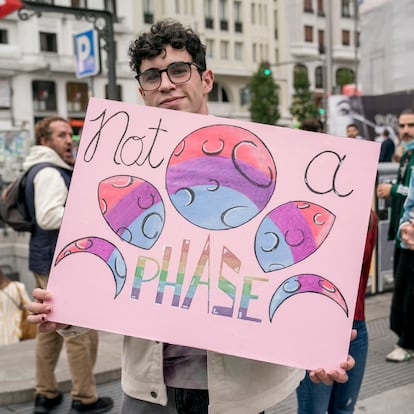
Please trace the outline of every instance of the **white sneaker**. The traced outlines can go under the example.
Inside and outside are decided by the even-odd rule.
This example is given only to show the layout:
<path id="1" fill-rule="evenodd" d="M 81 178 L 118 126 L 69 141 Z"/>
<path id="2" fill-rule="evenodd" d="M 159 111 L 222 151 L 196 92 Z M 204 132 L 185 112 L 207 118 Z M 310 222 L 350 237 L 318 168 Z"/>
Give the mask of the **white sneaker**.
<path id="1" fill-rule="evenodd" d="M 396 346 L 394 350 L 387 355 L 386 358 L 387 361 L 396 362 L 403 362 L 408 361 L 412 358 L 414 357 L 414 351 L 405 349 L 398 346 Z"/>

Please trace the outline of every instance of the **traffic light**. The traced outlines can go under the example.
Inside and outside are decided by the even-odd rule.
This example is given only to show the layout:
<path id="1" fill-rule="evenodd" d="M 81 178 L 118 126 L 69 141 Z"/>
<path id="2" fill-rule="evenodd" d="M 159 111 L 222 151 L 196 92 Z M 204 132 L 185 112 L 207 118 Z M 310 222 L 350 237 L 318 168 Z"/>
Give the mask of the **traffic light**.
<path id="1" fill-rule="evenodd" d="M 319 113 L 322 118 L 324 116 L 326 111 L 325 112 L 325 108 L 319 108 Z"/>
<path id="2" fill-rule="evenodd" d="M 272 73 L 270 66 L 271 65 L 267 62 L 264 64 L 263 73 L 266 76 L 270 76 Z"/>

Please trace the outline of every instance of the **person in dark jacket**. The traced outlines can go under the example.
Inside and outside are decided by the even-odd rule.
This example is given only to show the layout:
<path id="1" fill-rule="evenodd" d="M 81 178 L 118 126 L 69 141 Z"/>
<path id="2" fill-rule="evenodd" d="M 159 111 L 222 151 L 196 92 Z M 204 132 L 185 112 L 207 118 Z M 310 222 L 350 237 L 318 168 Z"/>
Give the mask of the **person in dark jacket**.
<path id="1" fill-rule="evenodd" d="M 379 162 L 392 162 L 392 160 L 395 150 L 395 144 L 392 138 L 391 137 L 388 129 L 384 129 L 383 133 L 384 139 L 381 145 L 379 160 Z"/>

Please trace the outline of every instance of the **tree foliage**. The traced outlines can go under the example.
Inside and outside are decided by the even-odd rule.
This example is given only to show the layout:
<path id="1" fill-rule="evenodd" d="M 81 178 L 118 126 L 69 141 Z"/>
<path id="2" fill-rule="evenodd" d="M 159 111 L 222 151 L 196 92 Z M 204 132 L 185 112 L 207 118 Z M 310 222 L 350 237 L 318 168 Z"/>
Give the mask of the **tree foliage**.
<path id="1" fill-rule="evenodd" d="M 341 87 L 347 84 L 352 84 L 355 82 L 355 78 L 354 73 L 351 69 L 345 68 L 341 68 L 337 70 L 336 77 L 336 84 Z"/>
<path id="2" fill-rule="evenodd" d="M 300 65 L 296 65 L 294 72 L 294 93 L 291 106 L 290 111 L 293 117 L 300 123 L 307 118 L 318 118 L 319 114 L 318 108 L 315 105 L 312 93 L 310 90 L 310 84 L 306 67 Z"/>
<path id="3" fill-rule="evenodd" d="M 251 98 L 249 110 L 251 115 L 251 121 L 273 125 L 279 120 L 280 116 L 278 105 L 279 107 L 278 87 L 274 80 L 268 63 L 262 62 L 257 71 L 252 77 L 250 83 L 250 88 Z"/>

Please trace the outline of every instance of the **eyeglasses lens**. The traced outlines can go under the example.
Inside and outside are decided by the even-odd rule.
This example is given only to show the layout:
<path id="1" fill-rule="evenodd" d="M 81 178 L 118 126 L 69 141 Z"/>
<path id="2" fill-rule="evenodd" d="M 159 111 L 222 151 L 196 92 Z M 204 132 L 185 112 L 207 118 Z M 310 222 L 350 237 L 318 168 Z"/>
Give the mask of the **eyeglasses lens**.
<path id="1" fill-rule="evenodd" d="M 190 79 L 191 75 L 191 62 L 174 62 L 167 66 L 167 68 L 162 70 L 156 69 L 150 69 L 145 71 L 138 76 L 139 83 L 144 90 L 148 91 L 157 89 L 160 86 L 161 82 L 162 73 L 167 71 L 167 75 L 170 81 L 175 84 L 181 84 L 186 82 Z"/>

